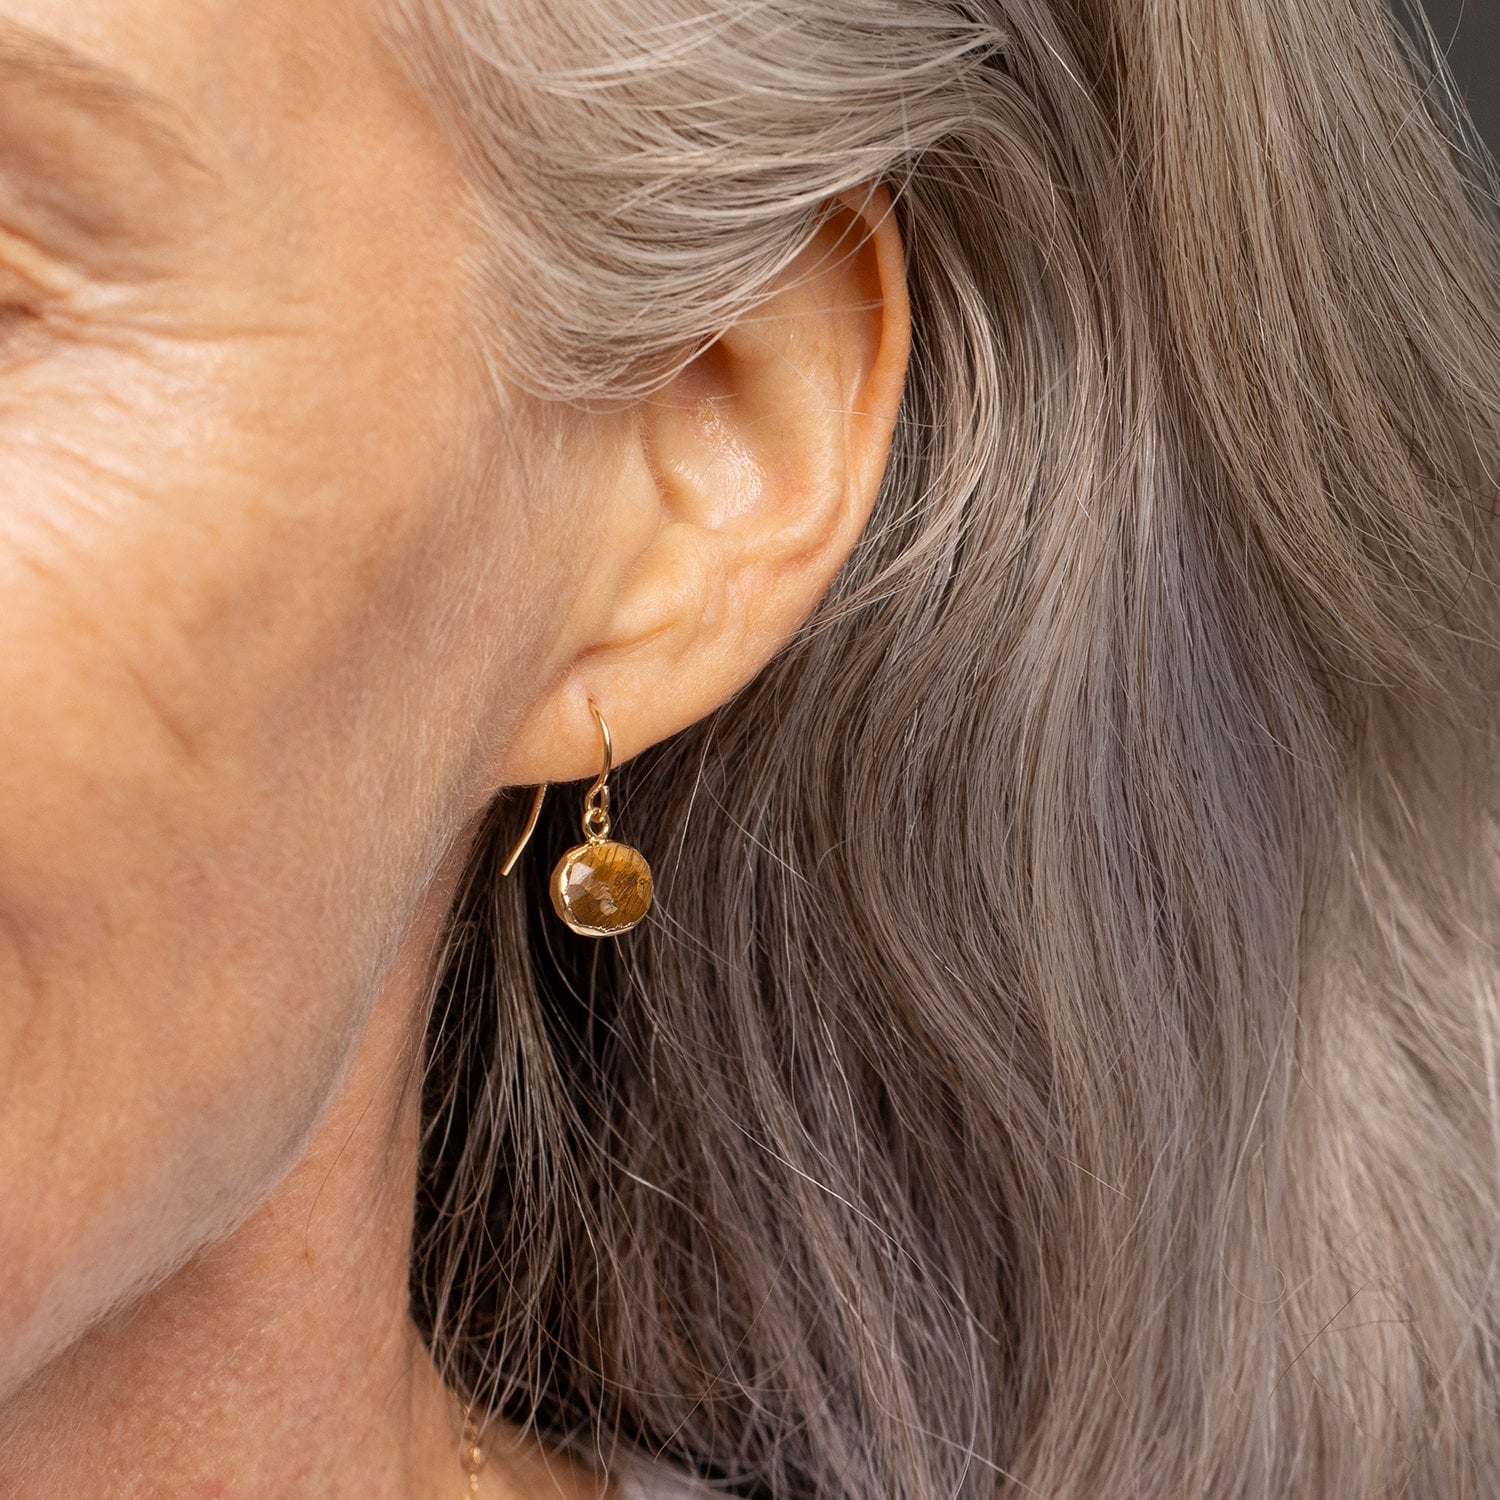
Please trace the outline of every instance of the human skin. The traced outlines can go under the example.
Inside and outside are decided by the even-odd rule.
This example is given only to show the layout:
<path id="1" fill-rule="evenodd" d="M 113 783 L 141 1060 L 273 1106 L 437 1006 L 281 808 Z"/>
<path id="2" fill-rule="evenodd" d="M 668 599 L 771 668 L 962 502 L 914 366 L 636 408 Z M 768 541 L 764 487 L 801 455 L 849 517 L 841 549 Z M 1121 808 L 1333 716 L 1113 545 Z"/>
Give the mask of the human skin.
<path id="1" fill-rule="evenodd" d="M 493 394 L 482 373 L 461 262 L 472 247 L 456 157 L 354 0 L 0 0 L 0 1055 L 0 1495 L 436 1497 L 461 1493 L 456 1414 L 407 1315 L 407 1267 L 419 1128 L 413 1074 L 433 957 L 478 820 L 500 786 L 592 775 L 599 754 L 589 697 L 608 713 L 619 761 L 708 711 L 758 670 L 815 604 L 868 518 L 886 454 L 908 348 L 899 241 L 878 197 L 846 206 L 873 229 L 856 253 L 828 259 L 831 229 L 762 311 L 640 408 L 584 417 Z M 593 1494 L 592 1479 L 500 1429 L 483 1494 Z M 120 102 L 89 103 L 37 37 L 88 57 L 150 91 L 188 154 L 177 154 Z"/>

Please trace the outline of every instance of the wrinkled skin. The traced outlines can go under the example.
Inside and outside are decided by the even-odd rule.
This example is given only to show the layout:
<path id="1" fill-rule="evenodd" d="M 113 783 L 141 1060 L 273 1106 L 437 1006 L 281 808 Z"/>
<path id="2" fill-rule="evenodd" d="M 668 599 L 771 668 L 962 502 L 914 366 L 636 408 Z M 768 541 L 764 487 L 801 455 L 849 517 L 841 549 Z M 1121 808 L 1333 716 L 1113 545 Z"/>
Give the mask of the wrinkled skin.
<path id="1" fill-rule="evenodd" d="M 409 1320 L 406 1285 L 419 1125 L 415 1076 L 427 983 L 467 850 L 497 786 L 591 775 L 599 749 L 588 698 L 608 704 L 618 761 L 707 712 L 749 678 L 808 615 L 869 519 L 895 419 L 909 338 L 899 238 L 878 196 L 849 204 L 748 320 L 638 410 L 582 417 L 496 391 L 484 375 L 462 264 L 474 250 L 455 154 L 354 0 L 0 0 L 0 1495 L 437 1497 L 461 1492 L 456 1409 Z M 482 1494 L 600 1494 L 593 1477 L 498 1424 Z"/>
<path id="2" fill-rule="evenodd" d="M 441 868 L 486 782 L 485 752 L 505 736 L 506 679 L 524 688 L 564 549 L 528 534 L 501 476 L 476 484 L 485 412 L 476 370 L 465 362 L 457 178 L 446 147 L 345 6 L 139 0 L 6 1 L 0 22 L 28 24 L 162 93 L 192 161 L 112 102 L 85 104 L 76 84 L 33 76 L 34 49 L 0 76 L 0 1060 L 0 1406 L 112 1305 L 140 1293 L 256 1207 L 306 1149 L 387 995 L 390 1014 L 376 1051 L 394 1066 L 422 977 L 395 961 L 429 942 L 455 873 Z M 438 709 L 468 695 L 492 707 L 486 738 L 459 735 Z M 372 1139 L 409 1129 L 409 1106 L 384 1105 Z"/>

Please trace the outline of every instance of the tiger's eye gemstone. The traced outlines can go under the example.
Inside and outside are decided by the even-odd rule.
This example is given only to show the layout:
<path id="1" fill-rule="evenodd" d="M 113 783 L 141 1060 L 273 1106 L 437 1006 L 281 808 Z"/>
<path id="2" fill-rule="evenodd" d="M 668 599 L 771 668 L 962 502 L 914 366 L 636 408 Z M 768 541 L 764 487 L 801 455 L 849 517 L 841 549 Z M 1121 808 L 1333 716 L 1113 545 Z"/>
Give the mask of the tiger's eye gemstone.
<path id="1" fill-rule="evenodd" d="M 576 933 L 593 937 L 622 933 L 639 923 L 646 914 L 652 899 L 653 884 L 649 866 L 643 855 L 631 846 L 604 838 L 572 848 L 563 855 L 553 872 L 550 888 L 553 906 L 559 917 Z"/>

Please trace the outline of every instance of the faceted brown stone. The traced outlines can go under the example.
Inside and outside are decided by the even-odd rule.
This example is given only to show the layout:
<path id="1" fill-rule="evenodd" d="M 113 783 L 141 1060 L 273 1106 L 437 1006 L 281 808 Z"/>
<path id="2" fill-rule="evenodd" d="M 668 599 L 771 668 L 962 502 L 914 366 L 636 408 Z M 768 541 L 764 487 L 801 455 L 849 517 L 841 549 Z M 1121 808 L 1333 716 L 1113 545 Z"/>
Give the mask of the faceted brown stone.
<path id="1" fill-rule="evenodd" d="M 646 914 L 652 899 L 652 878 L 648 863 L 638 849 L 606 838 L 581 845 L 567 851 L 555 867 L 551 882 L 552 903 L 558 915 L 574 932 L 592 936 L 614 935 L 635 926 Z"/>

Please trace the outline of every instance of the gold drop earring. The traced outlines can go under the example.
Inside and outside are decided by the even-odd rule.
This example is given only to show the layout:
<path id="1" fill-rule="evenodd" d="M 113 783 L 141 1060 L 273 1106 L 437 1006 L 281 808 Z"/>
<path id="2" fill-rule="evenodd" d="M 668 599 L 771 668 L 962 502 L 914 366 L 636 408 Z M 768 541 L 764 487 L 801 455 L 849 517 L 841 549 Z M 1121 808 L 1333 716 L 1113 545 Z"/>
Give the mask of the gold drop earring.
<path id="1" fill-rule="evenodd" d="M 611 827 L 608 780 L 612 767 L 612 743 L 606 721 L 592 698 L 588 703 L 602 735 L 603 768 L 584 796 L 582 824 L 586 842 L 566 850 L 553 870 L 550 883 L 551 902 L 558 916 L 573 932 L 590 937 L 614 936 L 633 928 L 645 917 L 652 902 L 653 884 L 649 864 L 639 850 L 609 837 Z M 537 786 L 527 824 L 500 873 L 508 876 L 534 831 L 548 783 Z"/>

